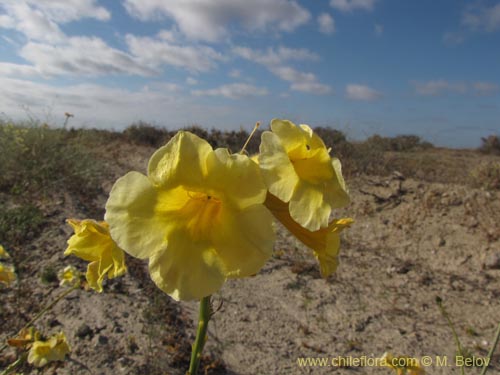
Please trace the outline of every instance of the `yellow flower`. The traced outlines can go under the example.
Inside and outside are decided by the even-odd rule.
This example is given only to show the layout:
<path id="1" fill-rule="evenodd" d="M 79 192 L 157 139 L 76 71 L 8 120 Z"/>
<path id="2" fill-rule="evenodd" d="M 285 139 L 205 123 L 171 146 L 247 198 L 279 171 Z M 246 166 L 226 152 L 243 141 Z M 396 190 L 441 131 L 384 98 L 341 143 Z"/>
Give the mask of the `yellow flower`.
<path id="1" fill-rule="evenodd" d="M 283 202 L 268 192 L 265 204 L 274 216 L 298 239 L 307 246 L 313 250 L 315 256 L 319 262 L 321 275 L 326 278 L 335 271 L 338 265 L 338 257 L 340 246 L 340 231 L 352 224 L 353 219 L 347 218 L 332 220 L 326 228 L 322 228 L 316 231 L 310 231 L 294 221 L 290 215 L 288 204 Z"/>
<path id="2" fill-rule="evenodd" d="M 421 367 L 419 362 L 416 358 L 401 356 L 395 357 L 390 353 L 386 353 L 381 357 L 383 365 L 392 369 L 395 370 L 397 375 L 425 375 L 425 370 Z"/>
<path id="3" fill-rule="evenodd" d="M 87 269 L 86 278 L 90 287 L 98 292 L 102 292 L 102 283 L 106 274 L 109 279 L 120 276 L 125 273 L 126 269 L 123 252 L 112 239 L 109 232 L 109 226 L 105 221 L 97 222 L 93 220 L 86 219 L 81 221 L 73 219 L 66 220 L 73 228 L 75 233 L 68 241 L 68 247 L 63 255 L 73 254 L 86 261 L 90 262 Z"/>
<path id="4" fill-rule="evenodd" d="M 130 172 L 118 180 L 113 187 L 106 205 L 105 219 L 110 225 L 111 234 L 120 247 L 133 256 L 142 259 L 149 258 L 149 267 L 152 280 L 165 292 L 177 300 L 201 299 L 217 291 L 228 277 L 243 277 L 256 274 L 271 255 L 274 238 L 272 226 L 272 217 L 263 204 L 266 196 L 266 190 L 257 165 L 244 155 L 231 155 L 226 148 L 214 150 L 206 141 L 189 132 L 181 131 L 152 155 L 148 167 L 148 177 L 136 172 Z"/>
<path id="5" fill-rule="evenodd" d="M 0 245 L 0 259 L 5 259 L 10 258 L 10 256 L 2 245 Z"/>
<path id="6" fill-rule="evenodd" d="M 302 226 L 311 231 L 316 231 L 329 225 L 329 217 L 333 209 L 345 206 L 349 203 L 349 198 L 341 172 L 341 165 L 339 159 L 329 157 L 329 151 L 325 146 L 323 142 L 311 129 L 307 124 L 298 126 L 287 120 L 274 119 L 271 123 L 271 132 L 267 131 L 262 134 L 259 162 L 263 177 L 270 193 L 289 205 L 290 216 Z"/>
<path id="7" fill-rule="evenodd" d="M 73 286 L 80 281 L 80 272 L 73 266 L 70 265 L 68 266 L 58 272 L 58 277 L 60 281 L 60 286 Z"/>
<path id="8" fill-rule="evenodd" d="M 28 362 L 36 367 L 40 367 L 44 366 L 48 363 L 54 361 L 63 361 L 66 354 L 70 353 L 70 348 L 68 344 L 64 333 L 60 332 L 59 334 L 52 336 L 49 340 L 45 341 L 35 341 L 32 345 L 28 355 Z"/>
<path id="9" fill-rule="evenodd" d="M 0 262 L 0 283 L 4 283 L 8 286 L 17 279 L 16 278 L 16 277 L 13 266 L 6 265 Z"/>

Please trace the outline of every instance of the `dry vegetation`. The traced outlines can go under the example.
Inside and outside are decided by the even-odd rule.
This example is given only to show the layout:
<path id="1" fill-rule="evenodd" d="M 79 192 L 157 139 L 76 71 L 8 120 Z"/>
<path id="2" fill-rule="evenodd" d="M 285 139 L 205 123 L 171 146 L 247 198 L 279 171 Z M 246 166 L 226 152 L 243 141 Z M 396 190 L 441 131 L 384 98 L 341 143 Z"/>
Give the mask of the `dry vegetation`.
<path id="1" fill-rule="evenodd" d="M 485 346 L 481 340 L 491 340 L 491 323 L 499 320 L 500 252 L 499 204 L 500 196 L 500 143 L 497 136 L 486 137 L 480 150 L 457 150 L 437 148 L 415 136 L 388 138 L 374 136 L 363 142 L 350 142 L 342 132 L 318 127 L 317 132 L 342 162 L 346 179 L 353 192 L 353 205 L 343 214 L 355 216 L 358 222 L 345 237 L 340 274 L 321 287 L 316 265 L 308 252 L 282 232 L 273 259 L 258 277 L 228 284 L 222 295 L 228 320 L 219 321 L 202 367 L 207 374 L 267 373 L 314 373 L 319 369 L 300 370 L 292 363 L 297 355 L 366 354 L 385 347 L 376 332 L 394 316 L 394 328 L 416 334 L 410 338 L 401 333 L 403 345 L 392 342 L 395 348 L 423 347 L 417 336 L 433 330 L 435 325 L 448 334 L 448 352 L 455 350 L 451 334 L 439 315 L 427 300 L 410 297 L 420 289 L 437 294 L 456 307 L 450 309 L 473 354 L 484 355 Z M 102 219 L 106 196 L 115 179 L 132 169 L 144 172 L 147 160 L 155 149 L 169 140 L 175 132 L 142 123 L 134 124 L 121 133 L 98 130 L 53 129 L 45 125 L 3 123 L 0 127 L 0 242 L 11 254 L 18 278 L 14 288 L 0 288 L 0 323 L 2 340 L 12 335 L 59 292 L 56 271 L 69 262 L 84 270 L 86 263 L 61 256 L 71 231 L 63 222 L 69 217 Z M 69 361 L 40 371 L 26 367 L 19 370 L 27 374 L 112 374 L 182 374 L 189 362 L 190 347 L 193 337 L 192 306 L 173 302 L 153 285 L 142 262 L 128 258 L 128 277 L 107 282 L 104 294 L 78 291 L 36 324 L 43 331 L 65 330 L 74 350 Z M 286 312 L 302 323 L 292 327 L 295 337 L 270 338 L 276 343 L 271 351 L 267 337 L 283 316 L 265 298 L 256 292 L 257 303 L 247 296 L 255 289 L 272 282 L 275 287 L 265 297 L 283 295 L 298 312 Z M 421 227 L 423 220 L 439 227 L 439 217 L 445 216 L 466 229 L 468 245 L 475 237 L 481 244 L 481 255 L 477 259 L 473 249 L 450 255 L 446 242 L 461 250 L 460 240 L 450 228 L 443 228 L 426 236 Z M 186 129 L 206 138 L 214 147 L 227 147 L 234 152 L 238 151 L 248 136 L 246 131 L 223 131 L 192 126 Z M 338 317 L 323 307 L 331 298 L 350 305 L 334 307 L 342 313 Z M 311 338 L 315 331 L 332 325 L 336 326 L 329 339 L 319 333 L 316 344 Z M 0 352 L 0 370 L 14 359 L 13 350 Z M 290 359 L 291 366 L 270 368 L 276 356 Z M 483 310 L 466 305 L 467 298 L 477 299 L 486 306 Z M 250 153 L 257 152 L 260 138 L 258 133 L 247 148 Z M 442 260 L 448 266 L 429 266 L 429 256 Z M 383 275 L 372 275 L 374 264 L 386 268 Z M 373 303 L 372 283 L 381 287 L 375 293 L 380 299 Z M 437 351 L 444 346 L 441 336 L 432 350 Z M 500 370 L 500 361 L 496 354 L 493 373 Z M 408 313 L 410 303 L 415 304 L 415 317 Z M 465 274 L 477 268 L 477 277 Z M 265 355 L 259 368 L 254 361 Z M 484 313 L 484 325 L 476 319 Z M 244 320 L 236 322 L 228 323 L 236 316 Z M 401 354 L 420 355 L 429 353 L 414 352 Z M 258 334 L 247 338 L 250 329 Z M 291 344 L 290 353 L 281 349 Z M 342 369 L 347 374 L 360 372 Z M 248 357 L 234 359 L 239 353 Z M 446 263 L 450 256 L 457 262 Z M 349 275 L 345 267 L 354 267 Z M 334 295 L 337 286 L 343 291 Z M 289 332 L 283 327 L 276 332 Z M 381 308 L 388 303 L 392 309 Z"/>

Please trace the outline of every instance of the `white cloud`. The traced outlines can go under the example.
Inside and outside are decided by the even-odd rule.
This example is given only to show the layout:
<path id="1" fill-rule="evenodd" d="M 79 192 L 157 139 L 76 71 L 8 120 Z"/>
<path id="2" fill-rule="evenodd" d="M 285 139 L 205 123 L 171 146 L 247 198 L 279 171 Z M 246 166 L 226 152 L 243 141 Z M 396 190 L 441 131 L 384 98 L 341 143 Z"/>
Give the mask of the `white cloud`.
<path id="1" fill-rule="evenodd" d="M 380 99 L 382 97 L 382 93 L 371 88 L 367 86 L 356 84 L 348 84 L 345 90 L 345 94 L 346 98 L 353 100 L 364 101 L 372 101 Z"/>
<path id="2" fill-rule="evenodd" d="M 33 64 L 37 71 L 46 76 L 69 75 L 80 75 L 93 76 L 109 74 L 125 74 L 150 75 L 158 73 L 155 69 L 144 65 L 138 62 L 136 58 L 122 51 L 112 48 L 99 38 L 93 37 L 73 37 L 67 39 L 65 44 L 54 45 L 42 43 L 32 42 L 27 43 L 20 51 L 20 55 L 25 59 Z"/>
<path id="3" fill-rule="evenodd" d="M 280 47 L 276 50 L 272 48 L 269 48 L 265 51 L 251 49 L 247 47 L 234 47 L 233 53 L 248 60 L 270 67 L 270 66 L 282 64 L 289 61 L 315 61 L 319 60 L 319 56 L 316 54 L 304 48 L 296 49 L 284 47 Z"/>
<path id="4" fill-rule="evenodd" d="M 187 77 L 186 82 L 189 85 L 196 85 L 198 84 L 198 80 L 195 79 L 191 77 Z"/>
<path id="5" fill-rule="evenodd" d="M 266 51 L 260 50 L 256 50 L 246 47 L 233 47 L 233 53 L 240 57 L 268 67 L 283 64 L 292 60 L 299 61 L 314 61 L 319 60 L 319 56 L 316 54 L 306 49 L 295 49 L 283 47 L 280 47 L 276 50 L 272 48 L 268 48 Z"/>
<path id="6" fill-rule="evenodd" d="M 127 11 L 130 15 L 144 21 L 159 20 L 166 17 L 174 20 L 178 26 L 179 30 L 188 37 L 195 40 L 216 41 L 228 37 L 230 27 L 237 24 L 242 25 L 244 29 L 252 31 L 269 31 L 275 30 L 289 32 L 306 23 L 310 18 L 310 13 L 295 1 L 289 0 L 226 0 L 210 1 L 188 0 L 125 0 L 124 4 Z"/>
<path id="7" fill-rule="evenodd" d="M 318 16 L 317 20 L 319 25 L 319 29 L 321 33 L 327 34 L 331 34 L 335 32 L 335 23 L 333 18 L 327 13 L 322 13 Z"/>
<path id="8" fill-rule="evenodd" d="M 237 69 L 232 69 L 228 74 L 229 77 L 234 78 L 239 78 L 241 75 L 241 71 Z"/>
<path id="9" fill-rule="evenodd" d="M 43 121 L 48 112 L 56 117 L 49 122 L 56 124 L 62 124 L 65 112 L 73 113 L 75 117 L 70 123 L 75 126 L 86 126 L 121 129 L 135 121 L 141 120 L 156 123 L 167 118 L 169 126 L 180 127 L 190 123 L 198 123 L 202 120 L 215 123 L 223 123 L 229 116 L 233 120 L 238 117 L 237 110 L 233 111 L 230 107 L 218 106 L 212 103 L 206 106 L 198 104 L 190 96 L 182 95 L 177 85 L 166 82 L 162 83 L 154 82 L 150 85 L 138 90 L 111 88 L 94 84 L 78 84 L 67 86 L 53 86 L 49 84 L 37 83 L 27 80 L 13 79 L 0 76 L 0 87 L 2 87 L 2 99 L 0 103 L 0 111 L 10 118 L 26 119 L 26 110 Z"/>
<path id="10" fill-rule="evenodd" d="M 500 28 L 500 3 L 498 3 L 490 7 L 480 4 L 475 4 L 467 7 L 463 15 L 462 20 L 462 24 L 467 27 L 474 30 L 481 30 L 489 32 L 493 32 Z"/>
<path id="11" fill-rule="evenodd" d="M 162 40 L 165 40 L 169 42 L 175 42 L 178 38 L 175 31 L 171 30 L 160 30 L 162 31 L 158 32 L 157 37 Z"/>
<path id="12" fill-rule="evenodd" d="M 458 45 L 464 42 L 464 37 L 461 33 L 453 32 L 445 32 L 442 39 L 444 44 L 448 46 L 451 46 Z"/>
<path id="13" fill-rule="evenodd" d="M 379 37 L 382 36 L 382 35 L 384 31 L 384 26 L 380 24 L 375 24 L 374 27 L 374 31 L 375 35 Z"/>
<path id="14" fill-rule="evenodd" d="M 424 82 L 412 82 L 415 88 L 416 93 L 420 95 L 427 96 L 434 96 L 441 95 L 447 92 L 462 94 L 466 93 L 467 87 L 465 83 L 459 82 L 453 83 L 442 79 L 440 80 L 436 80 Z"/>
<path id="15" fill-rule="evenodd" d="M 190 92 L 196 96 L 221 96 L 232 99 L 236 99 L 244 97 L 255 96 L 263 96 L 268 94 L 268 90 L 265 88 L 259 88 L 255 86 L 249 84 L 243 83 L 234 83 L 230 84 L 223 85 L 217 88 L 205 90 L 194 90 Z"/>
<path id="16" fill-rule="evenodd" d="M 4 76 L 17 77 L 21 76 L 25 77 L 34 76 L 39 76 L 40 74 L 37 68 L 31 65 L 19 64 L 10 63 L 4 62 L 0 62 L 0 76 Z"/>
<path id="17" fill-rule="evenodd" d="M 330 0 L 330 6 L 336 9 L 341 11 L 348 12 L 358 9 L 370 11 L 373 10 L 374 6 L 376 0 Z"/>
<path id="18" fill-rule="evenodd" d="M 270 69 L 272 73 L 276 75 L 283 80 L 290 82 L 291 84 L 290 88 L 294 91 L 304 92 L 321 95 L 328 94 L 332 92 L 332 90 L 330 86 L 317 82 L 316 76 L 312 73 L 306 73 L 300 72 L 290 67 L 286 66 L 278 66 L 276 67 L 271 67 Z"/>
<path id="19" fill-rule="evenodd" d="M 185 46 L 175 45 L 165 40 L 159 40 L 148 37 L 138 37 L 130 34 L 126 36 L 126 41 L 131 53 L 139 59 L 142 63 L 155 69 L 159 68 L 160 64 L 166 64 L 196 72 L 203 71 L 207 71 L 215 67 L 217 61 L 223 61 L 224 57 L 212 48 L 205 46 Z"/>
<path id="20" fill-rule="evenodd" d="M 54 42 L 59 42 L 64 41 L 65 36 L 57 24 L 65 23 L 85 18 L 95 18 L 102 21 L 106 21 L 110 19 L 111 15 L 105 8 L 97 5 L 95 0 L 53 0 L 49 1 L 29 0 L 5 0 L 0 5 L 0 9 L 2 8 L 5 13 L 0 16 L 0 27 L 14 29 L 22 33 L 30 40 Z"/>
<path id="21" fill-rule="evenodd" d="M 493 95 L 497 93 L 498 93 L 500 88 L 498 84 L 489 82 L 475 82 L 472 84 L 472 88 L 475 94 L 479 96 L 484 96 Z"/>
<path id="22" fill-rule="evenodd" d="M 327 94 L 333 91 L 330 86 L 317 82 L 316 76 L 312 73 L 304 73 L 284 64 L 285 63 L 293 60 L 300 61 L 315 61 L 319 59 L 319 56 L 306 49 L 295 49 L 280 47 L 276 52 L 273 48 L 266 51 L 253 50 L 246 47 L 237 47 L 232 50 L 236 55 L 264 66 L 275 75 L 283 80 L 291 83 L 291 90 L 319 94 Z"/>

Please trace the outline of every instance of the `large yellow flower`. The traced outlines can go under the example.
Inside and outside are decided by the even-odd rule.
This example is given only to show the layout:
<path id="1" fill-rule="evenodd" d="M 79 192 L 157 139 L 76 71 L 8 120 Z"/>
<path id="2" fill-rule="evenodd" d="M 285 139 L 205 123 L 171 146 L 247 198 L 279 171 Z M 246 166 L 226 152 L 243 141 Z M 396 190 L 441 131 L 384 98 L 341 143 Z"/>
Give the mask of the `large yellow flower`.
<path id="1" fill-rule="evenodd" d="M 99 222 L 88 219 L 80 221 L 73 219 L 66 220 L 73 228 L 75 233 L 68 241 L 68 247 L 63 255 L 68 255 L 72 254 L 86 261 L 90 262 L 87 268 L 86 278 L 90 287 L 98 292 L 102 292 L 102 283 L 106 274 L 109 279 L 120 276 L 125 273 L 126 269 L 123 252 L 110 237 L 109 230 L 109 225 L 104 221 Z"/>
<path id="2" fill-rule="evenodd" d="M 14 271 L 14 267 L 7 265 L 4 264 L 0 262 L 0 283 L 4 283 L 8 286 L 17 279 Z"/>
<path id="3" fill-rule="evenodd" d="M 333 209 L 345 206 L 349 203 L 349 198 L 341 172 L 341 165 L 338 159 L 330 157 L 329 152 L 321 139 L 311 129 L 307 124 L 298 126 L 287 120 L 274 119 L 271 123 L 271 130 L 263 133 L 260 149 L 259 164 L 266 184 L 270 193 L 289 205 L 290 214 L 294 221 L 312 232 L 329 226 L 329 217 Z"/>
<path id="4" fill-rule="evenodd" d="M 338 257 L 340 246 L 340 231 L 352 224 L 353 220 L 349 218 L 345 218 L 336 220 L 332 220 L 326 228 L 322 228 L 316 231 L 310 231 L 294 221 L 290 215 L 288 204 L 283 202 L 268 192 L 265 204 L 275 217 L 298 239 L 307 246 L 313 250 L 315 256 L 319 262 L 321 275 L 326 278 L 335 271 L 338 265 Z"/>
<path id="5" fill-rule="evenodd" d="M 64 333 L 60 332 L 59 334 L 52 336 L 49 340 L 45 341 L 35 341 L 32 345 L 28 355 L 28 362 L 36 367 L 40 367 L 44 366 L 48 363 L 54 361 L 63 361 L 66 355 L 70 352 L 70 348 L 68 344 Z"/>
<path id="6" fill-rule="evenodd" d="M 181 131 L 164 146 L 155 152 L 148 163 L 148 177 L 133 171 L 118 180 L 113 187 L 106 205 L 105 219 L 110 225 L 111 235 L 118 245 L 131 255 L 143 259 L 149 258 L 149 268 L 152 279 L 161 289 L 177 300 L 201 299 L 217 291 L 228 277 L 242 277 L 256 274 L 271 254 L 274 237 L 272 226 L 272 217 L 263 204 L 266 196 L 266 188 L 261 178 L 257 165 L 244 155 L 231 155 L 227 149 L 218 149 L 214 151 L 206 141 L 189 132 Z"/>

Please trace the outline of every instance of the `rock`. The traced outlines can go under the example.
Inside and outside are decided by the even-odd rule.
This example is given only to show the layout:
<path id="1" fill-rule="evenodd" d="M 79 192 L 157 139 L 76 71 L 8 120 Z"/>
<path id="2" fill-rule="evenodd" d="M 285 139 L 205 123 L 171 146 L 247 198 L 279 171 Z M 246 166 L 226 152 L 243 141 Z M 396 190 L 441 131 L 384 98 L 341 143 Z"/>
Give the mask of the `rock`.
<path id="1" fill-rule="evenodd" d="M 76 331 L 76 336 L 81 339 L 85 338 L 86 337 L 91 337 L 93 336 L 93 332 L 91 328 L 86 324 L 82 324 Z"/>
<path id="2" fill-rule="evenodd" d="M 500 252 L 494 252 L 496 253 L 492 253 L 487 256 L 483 263 L 483 267 L 486 269 L 500 269 Z"/>
<path id="3" fill-rule="evenodd" d="M 446 240 L 442 237 L 440 236 L 436 236 L 435 238 L 434 236 L 433 242 L 435 247 L 442 247 L 446 244 Z"/>
<path id="4" fill-rule="evenodd" d="M 103 335 L 99 335 L 97 339 L 97 344 L 100 345 L 104 345 L 108 343 L 109 341 L 108 337 Z"/>

